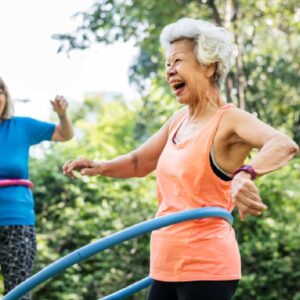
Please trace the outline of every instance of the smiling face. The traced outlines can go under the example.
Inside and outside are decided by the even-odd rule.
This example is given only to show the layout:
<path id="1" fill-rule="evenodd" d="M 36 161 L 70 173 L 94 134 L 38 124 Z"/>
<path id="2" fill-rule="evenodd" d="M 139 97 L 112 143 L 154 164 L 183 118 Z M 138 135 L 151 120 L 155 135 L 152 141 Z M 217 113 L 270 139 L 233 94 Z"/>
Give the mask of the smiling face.
<path id="1" fill-rule="evenodd" d="M 207 67 L 199 63 L 194 52 L 194 42 L 189 39 L 182 39 L 172 43 L 167 52 L 166 61 L 166 78 L 175 95 L 180 103 L 196 106 L 203 92 L 206 89 L 210 79 L 207 75 L 206 72 Z"/>
<path id="2" fill-rule="evenodd" d="M 0 119 L 2 119 L 2 118 L 6 104 L 6 96 L 4 90 L 0 88 Z"/>

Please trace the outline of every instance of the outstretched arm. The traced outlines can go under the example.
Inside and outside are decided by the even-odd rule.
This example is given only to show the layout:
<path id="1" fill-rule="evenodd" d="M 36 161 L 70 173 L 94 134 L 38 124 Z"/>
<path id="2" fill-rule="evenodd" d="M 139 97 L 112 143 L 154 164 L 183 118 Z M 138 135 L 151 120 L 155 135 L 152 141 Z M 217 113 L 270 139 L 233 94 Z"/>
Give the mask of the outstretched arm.
<path id="1" fill-rule="evenodd" d="M 63 167 L 64 174 L 72 178 L 74 177 L 74 171 L 78 171 L 82 176 L 92 176 L 99 175 L 118 178 L 143 177 L 155 170 L 158 160 L 167 140 L 170 119 L 160 130 L 139 147 L 135 150 L 127 154 L 108 161 L 102 161 L 98 162 L 89 160 L 82 158 L 68 161 Z"/>

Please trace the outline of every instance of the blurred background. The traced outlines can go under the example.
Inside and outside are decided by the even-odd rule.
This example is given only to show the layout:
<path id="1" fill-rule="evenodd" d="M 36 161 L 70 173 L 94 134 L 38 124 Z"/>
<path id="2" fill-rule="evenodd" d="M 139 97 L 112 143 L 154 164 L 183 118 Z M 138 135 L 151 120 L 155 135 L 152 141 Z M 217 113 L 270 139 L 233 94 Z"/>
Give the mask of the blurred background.
<path id="1" fill-rule="evenodd" d="M 104 178 L 79 178 L 71 180 L 62 175 L 61 168 L 66 160 L 80 156 L 98 160 L 111 158 L 132 150 L 157 130 L 179 106 L 166 84 L 164 77 L 164 57 L 159 45 L 159 33 L 164 26 L 184 16 L 203 19 L 228 28 L 233 34 L 240 51 L 235 65 L 228 77 L 223 92 L 224 98 L 291 136 L 299 145 L 300 137 L 300 34 L 300 3 L 295 0 L 158 0 L 65 0 L 39 1 L 3 0 L 0 4 L 0 75 L 6 82 L 15 101 L 16 114 L 56 121 L 48 102 L 57 94 L 62 94 L 69 100 L 71 115 L 76 131 L 76 137 L 68 143 L 58 145 L 45 143 L 32 151 L 30 178 L 35 183 L 38 241 L 37 271 L 59 258 L 84 245 L 134 224 L 153 217 L 157 206 L 154 174 L 142 179 L 119 180 Z M 260 218 L 252 217 L 241 223 L 236 211 L 234 224 L 241 250 L 244 273 L 235 300 L 300 300 L 300 182 L 299 178 L 300 158 L 296 157 L 286 168 L 258 180 L 262 198 L 269 208 Z M 148 275 L 149 251 L 149 234 L 98 254 L 69 269 L 34 290 L 34 299 L 61 300 L 88 300 L 97 299 Z M 131 299 L 145 299 L 144 291 L 134 295 Z M 0 282 L 0 296 L 3 287 Z"/>

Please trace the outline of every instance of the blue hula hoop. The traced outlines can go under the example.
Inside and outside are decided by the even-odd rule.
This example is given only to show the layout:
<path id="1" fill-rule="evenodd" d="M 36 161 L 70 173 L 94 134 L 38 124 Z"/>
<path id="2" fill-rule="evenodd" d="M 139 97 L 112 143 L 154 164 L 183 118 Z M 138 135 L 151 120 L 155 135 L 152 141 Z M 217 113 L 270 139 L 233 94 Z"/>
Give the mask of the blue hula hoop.
<path id="1" fill-rule="evenodd" d="M 210 218 L 222 218 L 232 225 L 233 221 L 233 217 L 227 210 L 217 207 L 205 207 L 179 212 L 145 221 L 134 225 L 114 234 L 82 247 L 61 258 L 40 271 L 20 284 L 8 293 L 1 299 L 6 300 L 16 300 L 27 293 L 40 284 L 71 266 L 93 255 L 120 243 L 154 230 L 173 224 L 193 219 Z M 130 295 L 150 285 L 153 280 L 148 277 L 130 286 L 101 299 L 106 300 L 121 299 Z"/>

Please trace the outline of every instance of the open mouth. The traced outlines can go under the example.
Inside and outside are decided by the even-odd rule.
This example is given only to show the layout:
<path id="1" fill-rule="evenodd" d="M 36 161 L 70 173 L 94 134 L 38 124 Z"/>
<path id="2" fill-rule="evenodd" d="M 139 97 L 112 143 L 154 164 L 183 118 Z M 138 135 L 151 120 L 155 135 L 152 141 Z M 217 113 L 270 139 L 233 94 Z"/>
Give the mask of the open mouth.
<path id="1" fill-rule="evenodd" d="M 179 80 L 177 81 L 173 81 L 171 84 L 171 86 L 175 92 L 175 93 L 177 96 L 182 93 L 182 92 L 184 89 L 186 85 L 187 84 L 183 81 Z"/>

